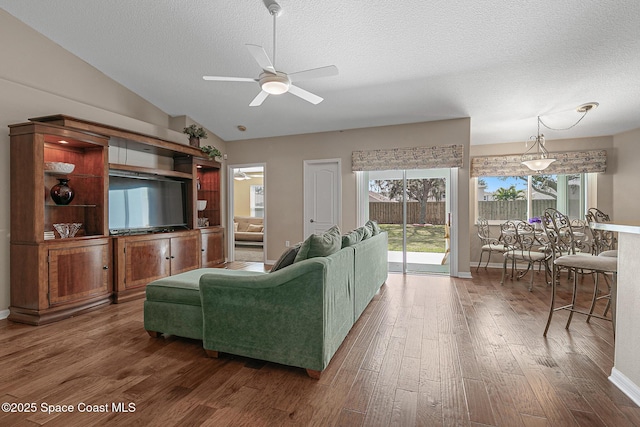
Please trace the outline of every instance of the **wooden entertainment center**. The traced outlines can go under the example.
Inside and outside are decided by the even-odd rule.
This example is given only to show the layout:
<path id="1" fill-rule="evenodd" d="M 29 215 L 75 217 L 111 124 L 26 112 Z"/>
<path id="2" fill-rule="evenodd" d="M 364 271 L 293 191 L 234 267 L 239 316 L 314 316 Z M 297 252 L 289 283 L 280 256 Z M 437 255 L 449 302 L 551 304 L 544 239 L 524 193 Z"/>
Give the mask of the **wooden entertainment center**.
<path id="1" fill-rule="evenodd" d="M 210 160 L 197 148 L 101 124 L 61 115 L 29 119 L 26 123 L 10 125 L 11 223 L 10 264 L 11 292 L 10 320 L 35 325 L 53 322 L 102 305 L 144 297 L 146 284 L 158 278 L 201 267 L 215 267 L 224 264 L 224 230 L 221 225 L 220 182 L 220 163 Z M 186 226 L 132 234 L 111 235 L 109 228 L 109 171 L 158 176 L 184 183 L 186 204 Z M 109 144 L 115 141 L 126 141 L 126 149 L 150 154 L 161 160 L 162 168 L 151 168 L 109 162 Z M 54 202 L 49 190 L 66 179 L 75 195 L 67 205 Z M 75 237 L 61 238 L 52 225 L 61 223 L 82 223 Z M 45 165 L 51 162 L 71 163 L 76 166 L 70 174 L 49 170 Z M 206 200 L 206 207 L 202 212 L 196 209 L 196 200 Z M 199 228 L 198 216 L 209 218 L 201 223 Z"/>

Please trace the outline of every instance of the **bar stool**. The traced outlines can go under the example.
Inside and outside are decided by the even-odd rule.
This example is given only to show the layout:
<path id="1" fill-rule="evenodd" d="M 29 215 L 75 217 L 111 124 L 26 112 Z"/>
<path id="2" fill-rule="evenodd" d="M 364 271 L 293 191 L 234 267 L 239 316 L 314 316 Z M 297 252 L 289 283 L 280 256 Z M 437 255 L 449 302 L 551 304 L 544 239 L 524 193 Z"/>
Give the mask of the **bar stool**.
<path id="1" fill-rule="evenodd" d="M 592 227 L 596 223 L 610 222 L 609 216 L 596 208 L 590 208 L 587 213 L 586 217 L 593 239 L 593 253 L 600 256 L 617 258 L 618 253 L 616 247 L 617 240 L 614 232 L 595 229 Z M 602 274 L 607 284 L 609 293 L 598 297 L 599 291 L 598 287 L 595 288 L 590 313 L 593 313 L 594 308 L 597 301 L 604 298 L 609 299 L 602 316 L 606 316 L 611 305 L 611 285 L 606 274 Z M 592 316 L 588 315 L 587 322 L 589 322 Z"/>
<path id="2" fill-rule="evenodd" d="M 566 310 L 570 312 L 565 328 L 569 328 L 574 313 L 584 314 L 589 318 L 594 317 L 611 321 L 615 321 L 615 313 L 612 309 L 612 319 L 590 312 L 582 311 L 576 308 L 577 284 L 578 270 L 590 271 L 596 274 L 594 281 L 595 291 L 597 290 L 598 274 L 609 273 L 613 274 L 612 288 L 615 287 L 615 280 L 617 272 L 617 258 L 604 256 L 599 256 L 584 252 L 580 252 L 576 250 L 579 243 L 574 236 L 569 218 L 555 209 L 549 208 L 545 210 L 542 222 L 552 253 L 552 282 L 551 299 L 548 318 L 543 337 L 547 334 L 554 311 Z M 571 303 L 560 307 L 555 307 L 555 301 L 558 278 L 558 268 L 565 268 L 573 272 L 573 291 Z"/>

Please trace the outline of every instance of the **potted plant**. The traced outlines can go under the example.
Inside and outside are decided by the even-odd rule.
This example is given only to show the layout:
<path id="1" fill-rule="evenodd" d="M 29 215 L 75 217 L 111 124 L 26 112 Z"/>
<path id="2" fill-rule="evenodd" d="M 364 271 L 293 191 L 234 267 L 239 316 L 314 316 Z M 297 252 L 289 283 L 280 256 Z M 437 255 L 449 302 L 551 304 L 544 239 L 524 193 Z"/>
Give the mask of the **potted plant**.
<path id="1" fill-rule="evenodd" d="M 216 157 L 222 157 L 222 153 L 216 148 L 211 146 L 204 146 L 200 148 L 202 152 L 208 155 L 208 156 L 211 160 L 215 160 Z"/>
<path id="2" fill-rule="evenodd" d="M 203 127 L 198 127 L 194 124 L 191 125 L 183 129 L 183 133 L 189 135 L 189 144 L 194 147 L 199 148 L 200 146 L 200 139 L 207 139 L 207 134 Z"/>

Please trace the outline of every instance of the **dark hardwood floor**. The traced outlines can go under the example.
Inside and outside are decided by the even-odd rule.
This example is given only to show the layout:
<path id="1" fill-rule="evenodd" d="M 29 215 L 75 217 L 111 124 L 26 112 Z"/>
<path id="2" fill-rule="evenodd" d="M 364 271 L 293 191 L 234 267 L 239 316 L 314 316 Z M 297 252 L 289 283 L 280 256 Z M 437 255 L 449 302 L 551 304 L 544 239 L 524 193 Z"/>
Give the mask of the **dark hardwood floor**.
<path id="1" fill-rule="evenodd" d="M 468 426 L 640 426 L 640 409 L 607 379 L 613 364 L 613 340 L 610 322 L 595 320 L 586 324 L 584 316 L 575 316 L 569 331 L 564 329 L 567 313 L 556 313 L 547 338 L 542 337 L 550 291 L 538 274 L 532 293 L 527 291 L 528 280 L 500 283 L 500 269 L 476 272 L 473 279 L 454 279 L 438 276 L 405 276 L 393 274 L 359 319 L 319 381 L 309 378 L 302 369 L 222 354 L 219 359 L 206 358 L 200 341 L 174 337 L 150 338 L 143 329 L 142 300 L 112 305 L 46 326 L 33 327 L 0 320 L 0 394 L 2 402 L 36 405 L 35 413 L 0 413 L 0 425 L 90 426 L 94 425 L 221 426 L 329 426 L 445 425 Z M 74 405 L 74 413 L 42 413 L 43 405 Z M 229 267 L 262 270 L 262 264 L 239 264 Z M 90 408 L 109 412 L 78 412 L 83 404 L 96 405 Z M 562 298 L 568 299 L 569 284 L 564 278 Z M 591 277 L 583 278 L 585 290 L 591 288 Z M 118 403 L 130 412 L 113 412 Z M 581 304 L 588 305 L 586 291 Z"/>

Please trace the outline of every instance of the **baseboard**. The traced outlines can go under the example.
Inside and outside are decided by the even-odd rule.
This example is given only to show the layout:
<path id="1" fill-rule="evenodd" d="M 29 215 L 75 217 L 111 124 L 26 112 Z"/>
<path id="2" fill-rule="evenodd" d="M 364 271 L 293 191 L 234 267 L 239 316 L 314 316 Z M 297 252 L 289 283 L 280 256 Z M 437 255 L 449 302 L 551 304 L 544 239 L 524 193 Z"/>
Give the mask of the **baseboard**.
<path id="1" fill-rule="evenodd" d="M 458 276 L 456 277 L 460 278 L 471 279 L 472 277 L 471 272 L 458 272 Z"/>
<path id="2" fill-rule="evenodd" d="M 503 263 L 489 263 L 487 266 L 487 268 L 497 268 L 502 269 L 503 267 Z M 471 268 L 474 272 L 476 270 L 477 266 L 477 262 L 473 263 L 472 264 Z M 485 265 L 484 261 L 483 261 L 480 267 L 480 269 L 483 269 Z"/>
<path id="3" fill-rule="evenodd" d="M 0 320 L 5 319 L 9 316 L 10 312 L 11 311 L 7 309 L 5 310 L 0 310 Z"/>
<path id="4" fill-rule="evenodd" d="M 273 265 L 278 261 L 276 260 L 266 260 L 264 263 L 267 265 Z"/>
<path id="5" fill-rule="evenodd" d="M 640 387 L 634 383 L 628 378 L 614 367 L 611 372 L 611 374 L 608 379 L 618 388 L 634 402 L 635 404 L 640 406 Z"/>

